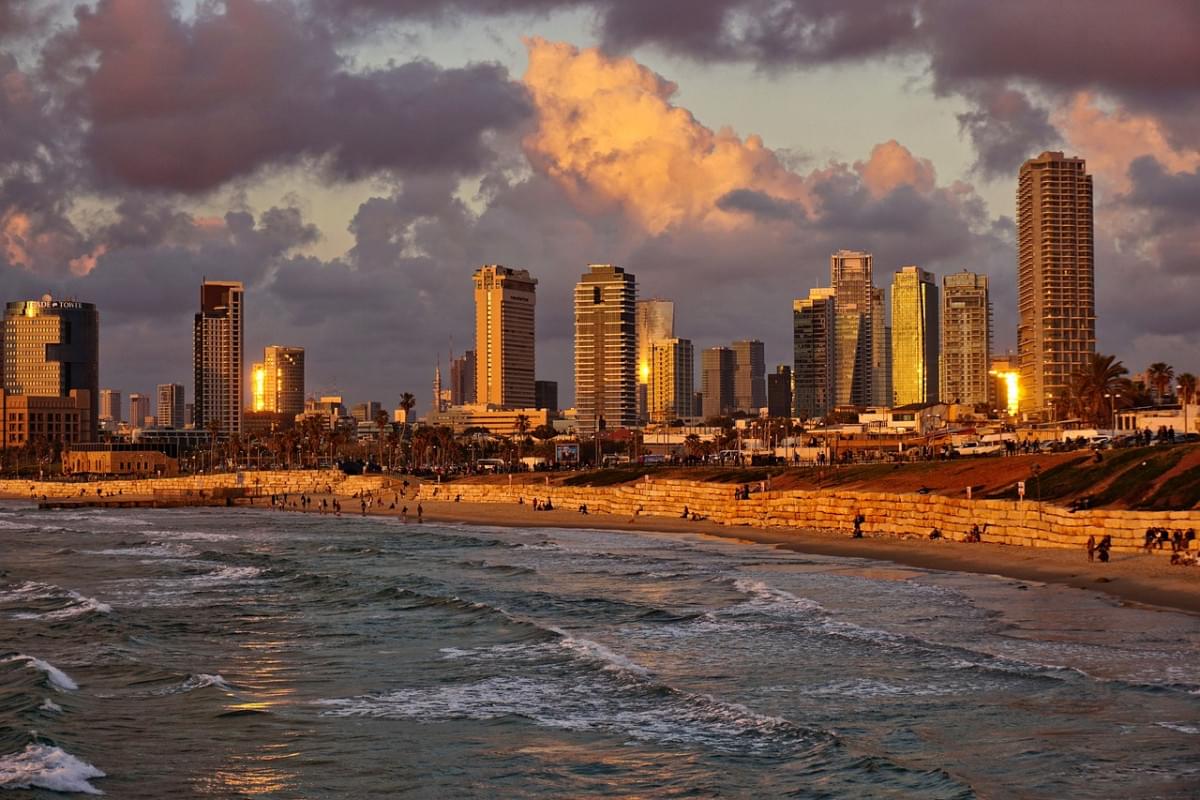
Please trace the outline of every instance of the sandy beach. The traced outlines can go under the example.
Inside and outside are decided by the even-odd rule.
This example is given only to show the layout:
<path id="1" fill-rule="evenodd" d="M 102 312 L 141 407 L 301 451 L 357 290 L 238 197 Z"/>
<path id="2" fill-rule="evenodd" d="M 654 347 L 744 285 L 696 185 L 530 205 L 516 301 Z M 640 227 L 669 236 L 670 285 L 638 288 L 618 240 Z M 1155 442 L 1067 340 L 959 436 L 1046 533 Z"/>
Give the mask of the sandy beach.
<path id="1" fill-rule="evenodd" d="M 986 543 L 971 544 L 915 538 L 869 537 L 854 540 L 844 533 L 784 528 L 731 527 L 711 522 L 653 517 L 630 517 L 596 513 L 583 515 L 572 509 L 533 511 L 530 505 L 427 501 L 422 503 L 424 520 L 515 527 L 561 527 L 693 534 L 780 547 L 801 553 L 872 559 L 915 568 L 997 575 L 1019 580 L 1052 583 L 1105 593 L 1123 603 L 1166 608 L 1200 614 L 1200 568 L 1172 566 L 1163 554 L 1114 554 L 1110 563 L 1088 562 L 1084 551 L 1049 548 L 1028 548 Z M 388 510 L 393 493 L 383 492 L 386 502 L 368 510 L 368 515 L 400 517 L 402 507 L 407 504 L 409 524 L 417 525 L 416 506 L 411 490 L 407 499 L 401 498 L 396 510 Z M 361 500 L 340 496 L 344 516 L 361 515 Z M 321 499 L 333 499 L 330 495 L 315 495 L 310 510 L 318 513 Z M 260 498 L 254 506 L 261 507 L 269 501 Z M 902 570 L 896 577 L 908 577 Z"/>

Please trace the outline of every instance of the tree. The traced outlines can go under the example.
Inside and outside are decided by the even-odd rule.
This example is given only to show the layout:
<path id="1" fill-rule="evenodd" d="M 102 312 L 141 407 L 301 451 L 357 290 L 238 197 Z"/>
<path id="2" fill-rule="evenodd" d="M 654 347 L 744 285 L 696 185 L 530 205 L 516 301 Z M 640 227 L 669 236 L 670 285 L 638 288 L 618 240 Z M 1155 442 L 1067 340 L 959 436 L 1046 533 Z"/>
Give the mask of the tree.
<path id="1" fill-rule="evenodd" d="M 1127 374 L 1127 370 L 1121 362 L 1116 360 L 1115 356 L 1095 353 L 1086 367 L 1075 373 L 1072 379 L 1068 401 L 1071 408 L 1083 419 L 1098 426 L 1109 417 L 1112 404 L 1110 395 L 1119 394 L 1123 376 Z"/>
<path id="2" fill-rule="evenodd" d="M 522 459 L 524 446 L 530 426 L 530 422 L 529 417 L 525 414 L 521 413 L 516 416 L 514 426 L 517 442 L 517 458 L 519 463 Z"/>
<path id="3" fill-rule="evenodd" d="M 1196 400 L 1197 394 L 1197 378 L 1194 374 L 1185 372 L 1178 376 L 1178 393 L 1183 407 L 1184 417 L 1184 433 L 1188 432 L 1189 425 L 1188 420 L 1188 407 Z"/>
<path id="4" fill-rule="evenodd" d="M 390 420 L 386 411 L 380 410 L 375 416 L 374 420 L 378 430 L 377 436 L 378 446 L 378 458 L 380 467 L 382 467 L 384 460 L 383 452 L 384 454 L 385 432 L 388 428 Z"/>
<path id="5" fill-rule="evenodd" d="M 1163 403 L 1168 395 L 1174 376 L 1174 368 L 1164 362 L 1155 362 L 1147 368 L 1147 377 L 1150 384 L 1154 389 L 1159 403 Z"/>

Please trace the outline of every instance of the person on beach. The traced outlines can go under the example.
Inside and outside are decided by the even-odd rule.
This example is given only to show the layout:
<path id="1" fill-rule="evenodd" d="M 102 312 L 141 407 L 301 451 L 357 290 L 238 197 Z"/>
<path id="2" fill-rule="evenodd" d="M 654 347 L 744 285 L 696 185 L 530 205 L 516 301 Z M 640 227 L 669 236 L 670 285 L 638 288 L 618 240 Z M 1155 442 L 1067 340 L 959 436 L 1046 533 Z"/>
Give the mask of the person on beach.
<path id="1" fill-rule="evenodd" d="M 417 507 L 417 519 L 418 523 L 423 523 L 423 506 L 419 503 Z"/>
<path id="2" fill-rule="evenodd" d="M 408 506 L 404 505 L 401 510 L 402 520 L 404 524 L 408 524 Z"/>
<path id="3" fill-rule="evenodd" d="M 1105 535 L 1101 540 L 1097 547 L 1100 563 L 1106 563 L 1109 561 L 1109 551 L 1111 547 L 1111 536 Z"/>
<path id="4" fill-rule="evenodd" d="M 681 517 L 683 519 L 687 519 L 690 517 L 689 510 L 689 506 L 685 505 L 682 512 Z"/>
<path id="5" fill-rule="evenodd" d="M 865 521 L 866 517 L 859 512 L 855 516 L 853 522 L 853 531 L 852 538 L 863 538 L 862 525 Z"/>
<path id="6" fill-rule="evenodd" d="M 360 501 L 361 511 L 361 516 L 365 517 L 367 510 L 367 504 L 366 500 Z"/>
<path id="7" fill-rule="evenodd" d="M 1095 557 L 1096 543 L 1095 535 L 1090 535 L 1086 543 L 1087 557 L 1089 562 L 1093 562 Z"/>

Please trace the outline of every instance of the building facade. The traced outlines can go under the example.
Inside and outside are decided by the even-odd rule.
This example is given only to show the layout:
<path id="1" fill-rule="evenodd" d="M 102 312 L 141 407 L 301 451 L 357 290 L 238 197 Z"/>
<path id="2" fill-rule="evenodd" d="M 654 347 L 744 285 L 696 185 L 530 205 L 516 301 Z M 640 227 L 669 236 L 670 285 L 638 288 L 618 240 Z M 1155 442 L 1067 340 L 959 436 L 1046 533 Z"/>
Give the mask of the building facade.
<path id="1" fill-rule="evenodd" d="M 637 300 L 636 313 L 638 407 L 639 420 L 644 421 L 649 418 L 648 407 L 649 386 L 652 380 L 652 348 L 655 342 L 674 338 L 675 307 L 673 301 L 658 299 Z"/>
<path id="2" fill-rule="evenodd" d="M 86 441 L 91 409 L 91 400 L 86 390 L 71 390 L 67 396 L 11 395 L 0 389 L 0 448 L 19 448 L 31 443 L 74 445 Z"/>
<path id="3" fill-rule="evenodd" d="M 704 349 L 701 355 L 701 386 L 702 402 L 701 415 L 706 418 L 721 417 L 729 415 L 734 409 L 734 387 L 735 357 L 731 348 L 720 346 Z"/>
<path id="4" fill-rule="evenodd" d="M 595 430 L 602 419 L 607 428 L 636 426 L 637 420 L 636 395 L 636 281 L 633 275 L 614 265 L 592 264 L 575 287 L 575 380 L 577 420 L 581 431 Z"/>
<path id="5" fill-rule="evenodd" d="M 119 424 L 123 419 L 122 393 L 118 390 L 108 389 L 101 389 L 99 403 L 99 420 Z"/>
<path id="6" fill-rule="evenodd" d="M 942 323 L 941 399 L 948 403 L 975 405 L 990 405 L 990 367 L 992 331 L 992 309 L 987 276 L 964 271 L 960 273 L 944 276 L 942 290 Z"/>
<path id="7" fill-rule="evenodd" d="M 472 404 L 476 402 L 476 362 L 475 351 L 469 350 L 460 356 L 451 359 L 450 366 L 450 405 L 461 405 Z"/>
<path id="8" fill-rule="evenodd" d="M 882 287 L 874 287 L 872 297 L 872 404 L 878 407 L 887 407 L 892 404 L 892 385 L 891 328 L 887 321 L 886 290 Z"/>
<path id="9" fill-rule="evenodd" d="M 756 415 L 766 404 L 765 350 L 763 342 L 756 340 L 741 340 L 733 342 L 731 348 L 734 354 L 734 405 L 736 409 L 745 413 Z"/>
<path id="10" fill-rule="evenodd" d="M 940 389 L 939 356 L 940 340 L 940 292 L 935 277 L 930 273 L 915 266 L 905 266 L 895 273 L 892 286 L 892 367 L 893 407 L 937 402 Z"/>
<path id="11" fill-rule="evenodd" d="M 46 294 L 41 300 L 7 302 L 0 339 L 0 386 L 7 394 L 33 397 L 62 398 L 70 397 L 73 390 L 86 392 L 90 405 L 80 441 L 96 440 L 99 415 L 99 318 L 95 305 L 71 300 L 58 301 Z"/>
<path id="12" fill-rule="evenodd" d="M 149 396 L 138 393 L 131 393 L 129 397 L 130 407 L 130 426 L 134 428 L 154 427 L 157 421 L 150 423 L 147 421 L 153 417 L 152 412 L 153 407 Z"/>
<path id="13" fill-rule="evenodd" d="M 537 281 L 525 270 L 515 270 L 499 265 L 484 265 L 473 274 L 475 307 L 476 403 L 514 408 L 533 407 L 535 400 L 535 306 Z"/>
<path id="14" fill-rule="evenodd" d="M 201 286 L 200 309 L 194 319 L 194 426 L 214 430 L 222 437 L 240 432 L 243 398 L 243 286 L 241 282 L 223 281 L 204 281 Z"/>
<path id="15" fill-rule="evenodd" d="M 793 411 L 793 392 L 792 367 L 785 365 L 778 365 L 775 371 L 767 376 L 767 401 L 768 415 L 773 418 L 791 418 Z"/>
<path id="16" fill-rule="evenodd" d="M 535 382 L 535 408 L 548 410 L 552 415 L 557 415 L 559 410 L 558 391 L 558 383 L 555 381 L 540 380 Z"/>
<path id="17" fill-rule="evenodd" d="M 157 388 L 157 411 L 156 415 L 158 427 L 174 429 L 181 429 L 185 427 L 185 387 L 180 384 L 159 384 Z"/>
<path id="18" fill-rule="evenodd" d="M 873 374 L 873 305 L 874 301 L 873 272 L 873 255 L 860 251 L 841 250 L 831 256 L 831 285 L 835 299 L 835 390 L 834 405 L 839 406 L 870 406 L 874 399 Z"/>
<path id="19" fill-rule="evenodd" d="M 837 353 L 835 330 L 836 316 L 836 300 L 833 288 L 818 288 L 810 291 L 808 298 L 793 301 L 793 414 L 802 420 L 824 418 L 833 410 L 836 398 L 835 383 L 836 378 L 835 361 Z"/>
<path id="20" fill-rule="evenodd" d="M 690 340 L 677 338 L 655 340 L 651 349 L 651 381 L 648 394 L 649 417 L 652 422 L 666 423 L 680 418 L 693 416 L 693 397 L 695 390 L 694 370 L 695 366 L 694 346 Z"/>
<path id="21" fill-rule="evenodd" d="M 265 347 L 263 361 L 252 366 L 252 400 L 251 409 L 255 412 L 268 412 L 293 418 L 304 411 L 305 395 L 305 348 L 272 345 Z"/>
<path id="22" fill-rule="evenodd" d="M 1082 158 L 1065 158 L 1062 152 L 1046 152 L 1025 162 L 1020 169 L 1017 196 L 1018 272 L 1018 353 L 1022 388 L 1021 411 L 1048 418 L 1056 401 L 1065 399 L 1074 373 L 1087 368 L 1096 349 L 1095 318 L 1093 203 L 1093 183 Z"/>

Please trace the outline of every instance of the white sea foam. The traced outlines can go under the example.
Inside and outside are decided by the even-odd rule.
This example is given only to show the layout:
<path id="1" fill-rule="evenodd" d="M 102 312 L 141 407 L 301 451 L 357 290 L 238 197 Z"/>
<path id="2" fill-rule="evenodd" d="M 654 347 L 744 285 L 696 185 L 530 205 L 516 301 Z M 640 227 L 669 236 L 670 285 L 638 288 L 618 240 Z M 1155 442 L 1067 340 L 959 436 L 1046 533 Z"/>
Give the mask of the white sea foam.
<path id="1" fill-rule="evenodd" d="M 1200 734 L 1200 726 L 1174 722 L 1159 722 L 1155 725 L 1171 730 L 1182 733 L 1195 735 Z"/>
<path id="2" fill-rule="evenodd" d="M 58 620 L 70 619 L 89 613 L 98 613 L 107 614 L 112 612 L 111 606 L 94 598 L 86 596 L 72 590 L 59 590 L 71 601 L 62 608 L 42 613 L 26 612 L 13 614 L 14 619 L 31 620 L 35 619 Z M 56 596 L 53 592 L 48 594 L 30 595 L 28 599 L 48 599 Z"/>
<path id="3" fill-rule="evenodd" d="M 0 603 L 6 603 L 38 599 L 47 599 L 55 596 L 61 589 L 51 585 L 30 581 L 26 581 L 22 583 L 10 586 L 0 591 Z"/>
<path id="4" fill-rule="evenodd" d="M 184 543 L 156 543 L 130 547 L 83 551 L 88 554 L 145 558 L 184 558 L 197 555 L 198 551 L 193 547 Z"/>
<path id="5" fill-rule="evenodd" d="M 650 671 L 628 658 L 615 652 L 601 644 L 591 640 L 575 637 L 557 628 L 551 628 L 563 637 L 559 642 L 560 646 L 582 659 L 598 663 L 604 671 L 629 673 L 638 677 L 646 677 L 650 675 Z"/>
<path id="6" fill-rule="evenodd" d="M 39 710 L 54 713 L 62 713 L 62 707 L 48 698 L 44 698 L 43 703 L 39 706 Z"/>
<path id="7" fill-rule="evenodd" d="M 795 615 L 807 615 L 822 610 L 822 606 L 814 601 L 799 597 L 789 592 L 772 587 L 760 580 L 743 577 L 734 580 L 733 584 L 735 589 L 749 596 L 749 600 L 743 605 L 748 606 L 759 612 L 773 614 L 790 616 Z"/>
<path id="8" fill-rule="evenodd" d="M 0 757 L 0 789 L 26 789 L 37 788 L 60 792 L 71 792 L 98 795 L 103 793 L 89 783 L 90 779 L 107 777 L 104 772 L 57 747 L 36 743 L 29 743 L 22 752 Z"/>
<path id="9" fill-rule="evenodd" d="M 208 687 L 215 687 L 227 690 L 233 689 L 220 674 L 207 674 L 202 673 L 191 675 L 179 685 L 178 691 L 185 692 Z"/>
<path id="10" fill-rule="evenodd" d="M 74 691 L 78 689 L 77 683 L 64 672 L 48 662 L 34 657 L 22 654 L 17 654 L 1 659 L 0 663 L 24 662 L 27 666 L 45 673 L 51 685 L 56 689 L 62 691 Z"/>

